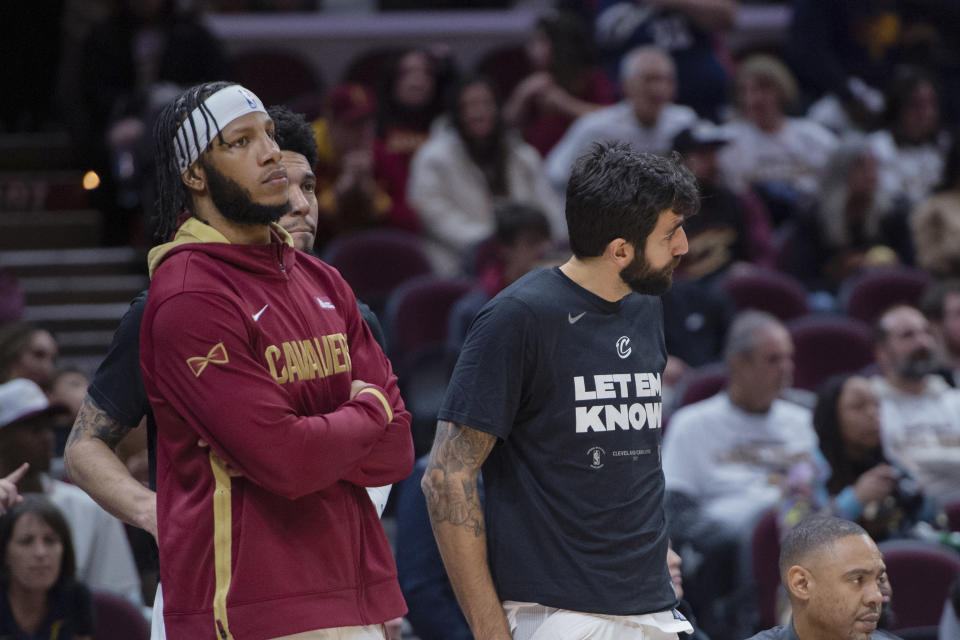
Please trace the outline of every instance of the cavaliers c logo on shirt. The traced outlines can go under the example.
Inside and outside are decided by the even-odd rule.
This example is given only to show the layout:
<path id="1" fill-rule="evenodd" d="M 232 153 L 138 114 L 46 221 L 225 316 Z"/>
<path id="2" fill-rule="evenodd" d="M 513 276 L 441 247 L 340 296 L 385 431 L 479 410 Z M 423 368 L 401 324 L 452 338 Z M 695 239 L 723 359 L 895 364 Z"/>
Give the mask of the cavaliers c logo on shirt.
<path id="1" fill-rule="evenodd" d="M 189 367 L 193 372 L 195 377 L 199 377 L 209 363 L 220 364 L 225 364 L 229 362 L 226 350 L 222 342 L 218 342 L 215 346 L 211 348 L 207 355 L 188 358 L 186 362 Z"/>

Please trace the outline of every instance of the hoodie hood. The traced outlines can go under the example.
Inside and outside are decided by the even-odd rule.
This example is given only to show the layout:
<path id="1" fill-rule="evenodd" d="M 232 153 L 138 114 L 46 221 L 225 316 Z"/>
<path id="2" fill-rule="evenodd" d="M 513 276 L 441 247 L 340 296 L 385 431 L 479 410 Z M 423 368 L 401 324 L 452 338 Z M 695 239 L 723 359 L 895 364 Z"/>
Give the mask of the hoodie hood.
<path id="1" fill-rule="evenodd" d="M 160 264 L 170 255 L 177 252 L 181 247 L 198 244 L 221 244 L 230 246 L 231 250 L 223 251 L 212 251 L 218 254 L 224 253 L 236 255 L 232 248 L 234 247 L 224 235 L 211 226 L 191 216 L 178 229 L 173 240 L 155 247 L 148 252 L 148 264 L 149 276 L 152 278 Z M 289 246 L 290 251 L 280 251 L 281 262 L 286 266 L 295 259 L 295 253 L 293 240 L 289 233 L 277 223 L 270 223 L 271 230 L 278 238 L 281 243 Z M 275 243 L 268 245 L 244 245 L 252 247 L 258 247 L 262 250 L 275 251 L 272 247 Z M 214 249 L 214 247 L 204 247 L 203 250 Z"/>

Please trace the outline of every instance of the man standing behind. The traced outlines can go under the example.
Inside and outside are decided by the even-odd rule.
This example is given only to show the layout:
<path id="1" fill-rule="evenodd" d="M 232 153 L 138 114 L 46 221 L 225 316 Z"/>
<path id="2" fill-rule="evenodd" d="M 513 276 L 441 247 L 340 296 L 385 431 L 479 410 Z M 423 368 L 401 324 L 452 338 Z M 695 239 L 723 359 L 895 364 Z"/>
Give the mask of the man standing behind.
<path id="1" fill-rule="evenodd" d="M 865 530 L 853 522 L 833 517 L 810 516 L 788 531 L 781 545 L 779 564 L 782 583 L 788 594 L 792 608 L 792 617 L 789 624 L 763 631 L 749 640 L 896 640 L 895 636 L 877 629 L 880 618 L 886 581 L 886 572 L 880 551 Z"/>
<path id="2" fill-rule="evenodd" d="M 156 131 L 160 189 L 159 232 L 173 228 L 180 212 L 187 208 L 193 216 L 181 225 L 173 242 L 150 251 L 151 287 L 141 327 L 141 359 L 144 381 L 158 423 L 157 514 L 166 625 L 171 637 L 272 639 L 311 632 L 303 638 L 383 638 L 382 623 L 405 612 L 389 545 L 364 487 L 393 483 L 410 473 L 413 452 L 408 420 L 389 365 L 362 321 L 352 293 L 334 269 L 295 250 L 290 236 L 275 221 L 288 210 L 288 183 L 269 116 L 256 96 L 236 85 L 209 83 L 186 90 L 159 115 Z M 209 451 L 196 446 L 199 437 L 209 444 Z"/>
<path id="3" fill-rule="evenodd" d="M 434 531 L 451 582 L 476 639 L 523 640 L 534 638 L 598 637 L 605 631 L 638 638 L 674 638 L 676 632 L 690 630 L 689 623 L 671 610 L 677 602 L 666 564 L 667 539 L 663 509 L 663 477 L 660 466 L 661 374 L 666 361 L 660 300 L 687 245 L 682 223 L 697 210 L 698 198 L 692 175 L 671 159 L 637 153 L 624 143 L 597 144 L 576 163 L 567 189 L 566 213 L 573 256 L 561 267 L 534 270 L 504 290 L 479 313 L 466 339 L 444 401 L 431 458 L 422 482 Z M 486 496 L 483 508 L 477 494 L 477 478 L 482 464 Z"/>

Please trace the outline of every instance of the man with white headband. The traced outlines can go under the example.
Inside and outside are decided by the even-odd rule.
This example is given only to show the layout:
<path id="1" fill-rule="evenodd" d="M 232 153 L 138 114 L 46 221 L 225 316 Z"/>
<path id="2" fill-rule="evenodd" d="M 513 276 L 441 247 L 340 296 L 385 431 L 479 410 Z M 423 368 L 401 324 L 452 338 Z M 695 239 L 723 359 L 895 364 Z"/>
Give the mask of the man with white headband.
<path id="1" fill-rule="evenodd" d="M 362 639 L 384 637 L 382 623 L 405 613 L 390 549 L 365 487 L 394 483 L 409 474 L 414 459 L 409 423 L 390 365 L 361 319 L 351 290 L 333 268 L 294 249 L 290 236 L 276 222 L 289 208 L 286 173 L 273 133 L 273 124 L 258 98 L 237 84 L 209 83 L 186 90 L 161 113 L 155 131 L 160 192 L 157 233 L 169 235 L 183 211 L 191 212 L 171 242 L 152 249 L 149 258 L 152 281 L 141 326 L 141 361 L 144 381 L 158 424 L 157 515 L 167 637 L 267 640 Z M 209 450 L 197 446 L 198 438 L 209 444 Z"/>

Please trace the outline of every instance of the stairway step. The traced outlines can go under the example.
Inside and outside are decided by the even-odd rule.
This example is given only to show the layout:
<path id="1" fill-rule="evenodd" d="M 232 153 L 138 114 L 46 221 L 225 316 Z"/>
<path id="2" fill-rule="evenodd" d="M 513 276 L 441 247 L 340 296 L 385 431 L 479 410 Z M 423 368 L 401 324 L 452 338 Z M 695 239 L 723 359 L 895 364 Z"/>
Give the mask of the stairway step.
<path id="1" fill-rule="evenodd" d="M 83 187 L 83 171 L 57 171 L 35 172 L 0 172 L 0 211 L 10 211 L 67 210 L 86 209 L 90 207 L 87 192 Z"/>
<path id="2" fill-rule="evenodd" d="M 40 248 L 69 248 L 87 245 L 97 245 L 100 240 L 102 224 L 100 212 L 93 210 L 82 210 L 78 211 L 20 211 L 14 212 L 8 211 L 0 213 L 0 250 Z"/>
<path id="3" fill-rule="evenodd" d="M 70 137 L 66 132 L 45 132 L 43 133 L 21 133 L 0 135 L 0 171 L 50 170 L 77 168 Z"/>
<path id="4" fill-rule="evenodd" d="M 126 274 L 146 274 L 146 250 L 128 247 L 107 248 L 37 249 L 0 251 L 0 267 L 15 277 L 71 275 Z"/>
<path id="5" fill-rule="evenodd" d="M 100 331 L 115 330 L 122 316 L 129 306 L 129 302 L 82 304 L 61 304 L 29 306 L 24 309 L 23 320 L 37 324 L 49 329 L 54 332 L 71 330 Z"/>
<path id="6" fill-rule="evenodd" d="M 26 303 L 31 306 L 38 305 L 124 302 L 131 300 L 138 292 L 149 286 L 149 280 L 145 274 L 124 274 L 122 275 L 93 275 L 79 276 L 69 275 L 20 277 L 19 283 L 26 296 Z"/>

